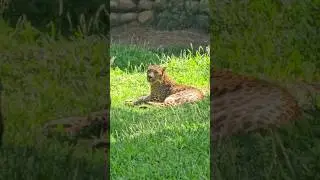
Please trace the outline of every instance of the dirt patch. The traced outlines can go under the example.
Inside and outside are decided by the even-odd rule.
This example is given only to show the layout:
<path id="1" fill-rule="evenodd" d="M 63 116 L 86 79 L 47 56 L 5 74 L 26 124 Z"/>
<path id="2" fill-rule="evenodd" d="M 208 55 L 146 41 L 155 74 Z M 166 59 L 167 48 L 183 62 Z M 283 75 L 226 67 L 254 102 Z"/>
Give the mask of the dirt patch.
<path id="1" fill-rule="evenodd" d="M 124 26 L 112 28 L 111 31 L 111 43 L 128 44 L 133 44 L 138 45 L 143 47 L 156 48 L 177 47 L 186 48 L 190 48 L 191 44 L 195 48 L 202 46 L 208 46 L 210 42 L 209 34 L 198 30 L 193 29 L 179 30 L 167 31 L 161 30 L 157 30 L 151 27 L 143 27 L 135 25 L 124 25 Z"/>

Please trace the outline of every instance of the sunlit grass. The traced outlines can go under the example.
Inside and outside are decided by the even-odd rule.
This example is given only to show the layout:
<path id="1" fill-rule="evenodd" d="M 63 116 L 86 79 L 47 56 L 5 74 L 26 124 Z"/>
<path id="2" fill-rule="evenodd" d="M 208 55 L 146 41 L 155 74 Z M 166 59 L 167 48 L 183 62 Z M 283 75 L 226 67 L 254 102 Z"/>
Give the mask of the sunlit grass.
<path id="1" fill-rule="evenodd" d="M 163 55 L 155 56 L 155 59 L 141 59 L 142 66 L 131 71 L 117 67 L 111 69 L 111 96 L 112 100 L 111 119 L 111 177 L 115 179 L 120 179 L 126 177 L 130 177 L 134 179 L 209 179 L 209 96 L 203 101 L 196 104 L 173 108 L 159 108 L 141 109 L 124 106 L 124 101 L 137 98 L 140 96 L 149 94 L 149 86 L 146 80 L 145 67 L 150 63 L 159 62 L 158 64 L 167 67 L 166 71 L 173 79 L 180 83 L 187 84 L 203 89 L 209 89 L 209 80 L 210 74 L 209 65 L 210 61 L 208 53 L 206 49 L 199 49 L 194 55 L 187 50 L 181 52 L 179 56 L 171 56 Z M 116 57 L 115 64 L 117 64 L 117 54 L 121 54 L 123 48 L 130 49 L 130 47 L 116 47 L 111 55 Z M 124 59 L 131 59 L 130 55 L 123 58 L 122 54 L 121 63 L 125 64 Z"/>

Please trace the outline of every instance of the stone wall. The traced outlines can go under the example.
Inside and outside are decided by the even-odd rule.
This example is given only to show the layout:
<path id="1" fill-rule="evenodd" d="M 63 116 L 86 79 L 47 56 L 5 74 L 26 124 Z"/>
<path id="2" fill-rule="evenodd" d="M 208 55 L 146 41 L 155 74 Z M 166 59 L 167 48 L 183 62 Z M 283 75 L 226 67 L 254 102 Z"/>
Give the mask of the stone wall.
<path id="1" fill-rule="evenodd" d="M 110 13 L 111 27 L 119 26 L 125 24 L 146 25 L 150 25 L 154 26 L 158 29 L 175 29 L 194 28 L 206 30 L 209 30 L 209 4 L 208 0 L 110 0 L 110 7 L 111 15 Z"/>

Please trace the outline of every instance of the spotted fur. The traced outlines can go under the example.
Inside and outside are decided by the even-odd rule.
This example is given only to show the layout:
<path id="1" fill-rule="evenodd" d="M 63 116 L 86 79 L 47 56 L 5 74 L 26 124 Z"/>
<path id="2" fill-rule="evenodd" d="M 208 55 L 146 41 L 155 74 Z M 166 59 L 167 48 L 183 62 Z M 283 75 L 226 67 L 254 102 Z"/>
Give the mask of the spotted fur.
<path id="1" fill-rule="evenodd" d="M 212 99 L 211 104 L 212 109 L 211 113 L 212 119 L 211 125 L 212 131 L 211 135 L 213 141 L 223 137 L 244 133 L 246 133 L 260 129 L 266 129 L 270 127 L 279 127 L 280 125 L 288 123 L 300 118 L 302 114 L 302 107 L 299 101 L 305 98 L 298 98 L 293 95 L 302 95 L 301 87 L 306 89 L 306 91 L 310 92 L 310 86 L 317 91 L 320 89 L 316 84 L 303 85 L 300 87 L 289 85 L 281 85 L 271 82 L 243 75 L 240 75 L 228 70 L 213 70 L 211 78 L 212 87 L 211 92 Z"/>

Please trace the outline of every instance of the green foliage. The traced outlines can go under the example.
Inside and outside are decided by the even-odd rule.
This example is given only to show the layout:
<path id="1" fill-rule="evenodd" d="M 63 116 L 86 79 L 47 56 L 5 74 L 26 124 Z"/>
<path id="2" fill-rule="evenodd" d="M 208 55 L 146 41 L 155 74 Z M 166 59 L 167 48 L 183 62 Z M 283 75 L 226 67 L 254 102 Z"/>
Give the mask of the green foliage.
<path id="1" fill-rule="evenodd" d="M 149 50 L 138 47 L 133 45 L 129 46 L 124 46 L 118 45 L 114 44 L 116 45 L 112 45 L 112 47 L 110 50 L 110 54 L 116 58 L 112 64 L 112 67 L 117 67 L 123 70 L 133 71 L 136 70 L 144 71 L 146 67 L 145 63 L 147 62 L 151 64 L 155 64 L 159 63 L 159 59 L 157 55 Z"/>
<path id="2" fill-rule="evenodd" d="M 294 1 L 284 4 L 277 1 L 269 0 L 267 1 L 249 1 L 245 2 L 235 1 L 230 4 L 220 1 L 213 4 L 213 11 L 211 32 L 213 39 L 212 45 L 215 52 L 213 55 L 216 60 L 217 65 L 225 67 L 231 67 L 238 70 L 251 72 L 256 71 L 261 72 L 276 78 L 283 76 L 302 76 L 306 69 L 303 69 L 311 63 L 315 66 L 319 68 L 319 52 L 320 43 L 319 26 L 319 19 L 315 18 L 320 15 L 318 9 L 319 5 L 319 1 Z M 271 71 L 275 68 L 283 70 L 275 74 Z"/>
<path id="3" fill-rule="evenodd" d="M 43 32 L 52 32 L 53 27 L 57 33 L 57 34 L 68 35 L 72 34 L 76 32 L 80 32 L 85 35 L 97 34 L 107 34 L 109 31 L 109 18 L 107 15 L 109 5 L 109 1 L 97 0 L 92 1 L 76 0 L 55 0 L 51 1 L 41 0 L 30 1 L 24 0 L 16 0 L 10 2 L 8 8 L 4 10 L 3 16 L 10 24 L 13 28 L 18 23 L 22 16 L 26 16 L 33 26 Z"/>
<path id="4" fill-rule="evenodd" d="M 256 1 L 219 1 L 213 0 L 211 4 L 212 11 L 211 42 L 213 64 L 218 67 L 229 68 L 235 71 L 256 76 L 266 76 L 279 81 L 284 80 L 295 80 L 300 77 L 309 81 L 319 81 L 320 37 L 319 31 L 320 27 L 319 9 L 320 5 L 318 0 L 304 1 L 280 1 L 276 0 Z M 212 156 L 214 165 L 212 170 L 216 180 L 225 179 L 319 179 L 318 172 L 320 168 L 318 164 L 319 154 L 319 108 L 311 111 L 301 119 L 296 124 L 285 126 L 279 130 L 262 135 L 258 133 L 231 138 L 222 142 L 219 146 L 216 145 Z"/>
<path id="5" fill-rule="evenodd" d="M 195 57 L 204 56 L 208 54 L 207 50 L 202 49 L 196 50 L 192 48 L 187 50 L 181 47 L 170 47 L 154 49 L 152 48 L 142 48 L 135 45 L 125 46 L 113 44 L 110 52 L 115 58 L 113 61 L 111 66 L 120 68 L 122 70 L 126 70 L 131 72 L 134 71 L 145 71 L 149 64 L 156 64 L 163 63 L 165 58 L 170 58 L 166 56 L 182 56 L 185 58 L 190 57 Z"/>
<path id="6" fill-rule="evenodd" d="M 77 147 L 67 143 L 62 143 L 55 139 L 49 140 L 42 136 L 41 125 L 50 120 L 68 116 L 86 114 L 92 111 L 98 111 L 105 107 L 106 101 L 106 88 L 107 76 L 101 76 L 101 72 L 106 70 L 109 59 L 107 45 L 105 39 L 93 36 L 75 40 L 71 42 L 62 39 L 57 41 L 40 33 L 34 33 L 30 24 L 18 29 L 12 29 L 0 20 L 0 50 L 0 76 L 3 84 L 2 103 L 2 109 L 5 119 L 5 127 L 3 141 L 3 145 L 0 150 L 0 179 L 101 179 L 105 170 L 104 152 L 91 152 L 89 145 Z"/>
<path id="7" fill-rule="evenodd" d="M 105 170 L 104 153 L 99 151 L 92 153 L 87 144 L 75 146 L 69 142 L 62 142 L 57 139 L 46 139 L 41 132 L 41 126 L 49 120 L 74 115 L 82 115 L 103 109 L 106 102 L 106 86 L 107 78 L 105 73 L 109 59 L 107 40 L 101 37 L 93 36 L 75 38 L 71 41 L 61 38 L 57 40 L 49 34 L 40 33 L 26 20 L 15 29 L 8 27 L 4 22 L 0 20 L 0 47 L 1 51 L 0 74 L 3 84 L 3 107 L 2 111 L 5 117 L 4 145 L 0 148 L 0 164 L 6 164 L 0 170 L 0 179 L 101 179 Z M 209 173 L 209 98 L 194 105 L 187 105 L 174 109 L 154 109 L 144 110 L 127 107 L 122 104 L 124 100 L 137 97 L 148 91 L 144 72 L 139 71 L 138 65 L 145 66 L 150 62 L 155 63 L 165 62 L 169 72 L 178 82 L 188 84 L 207 89 L 209 82 L 209 67 L 210 59 L 207 50 L 200 49 L 194 53 L 188 50 L 180 51 L 180 56 L 163 54 L 167 52 L 175 52 L 179 50 L 166 50 L 142 49 L 137 47 L 113 46 L 110 50 L 112 56 L 117 58 L 111 70 L 111 95 L 112 99 L 111 122 L 111 144 L 112 179 L 131 177 L 135 179 L 147 178 L 170 179 L 174 178 L 187 179 L 193 179 L 197 178 L 208 179 Z M 129 60 L 133 62 L 131 66 L 127 66 Z"/>

